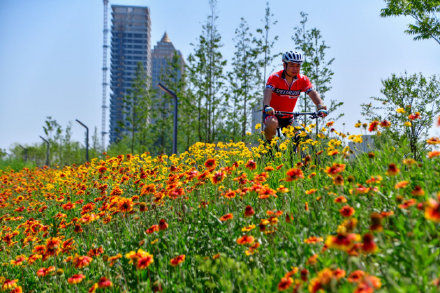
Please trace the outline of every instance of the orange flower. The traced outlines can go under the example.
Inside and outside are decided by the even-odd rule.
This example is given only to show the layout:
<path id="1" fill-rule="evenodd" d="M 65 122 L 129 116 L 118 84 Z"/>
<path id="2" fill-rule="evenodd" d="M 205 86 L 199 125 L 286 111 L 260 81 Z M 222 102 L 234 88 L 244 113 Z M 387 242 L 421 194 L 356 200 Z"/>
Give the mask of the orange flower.
<path id="1" fill-rule="evenodd" d="M 433 138 L 429 138 L 426 142 L 431 145 L 433 145 L 440 144 L 440 138 L 436 137 L 431 137 Z"/>
<path id="2" fill-rule="evenodd" d="M 211 159 L 206 160 L 205 165 L 206 169 L 211 170 L 215 168 L 216 167 L 216 163 L 215 159 L 209 158 Z"/>
<path id="3" fill-rule="evenodd" d="M 180 255 L 170 260 L 170 264 L 173 266 L 176 266 L 181 263 L 185 261 L 185 255 Z"/>
<path id="4" fill-rule="evenodd" d="M 76 268 L 82 268 L 88 266 L 92 260 L 92 258 L 88 256 L 77 256 L 73 258 L 72 262 Z"/>
<path id="5" fill-rule="evenodd" d="M 263 169 L 266 171 L 271 172 L 269 171 L 274 171 L 275 169 L 275 168 L 271 166 L 267 166 Z"/>
<path id="6" fill-rule="evenodd" d="M 226 214 L 221 217 L 220 216 L 220 221 L 224 222 L 225 221 L 233 219 L 233 214 L 231 213 L 227 213 L 229 214 Z"/>
<path id="7" fill-rule="evenodd" d="M 428 153 L 428 157 L 431 158 L 435 157 L 440 156 L 440 151 L 433 151 Z"/>
<path id="8" fill-rule="evenodd" d="M 101 277 L 99 281 L 98 282 L 98 288 L 104 288 L 111 287 L 113 285 L 111 281 L 105 277 Z"/>
<path id="9" fill-rule="evenodd" d="M 283 277 L 279 283 L 278 286 L 278 290 L 281 291 L 287 290 L 293 283 L 293 279 L 290 277 Z"/>
<path id="10" fill-rule="evenodd" d="M 421 186 L 417 185 L 413 188 L 415 189 L 411 192 L 412 195 L 417 196 L 423 196 L 425 193 Z"/>
<path id="11" fill-rule="evenodd" d="M 82 282 L 82 281 L 85 277 L 85 275 L 81 274 L 76 274 L 72 276 L 73 277 L 68 278 L 68 283 L 71 284 L 76 284 Z"/>
<path id="12" fill-rule="evenodd" d="M 247 206 L 246 206 L 244 214 L 245 217 L 249 217 L 255 214 L 255 212 L 253 208 L 249 205 Z"/>
<path id="13" fill-rule="evenodd" d="M 417 203 L 416 200 L 411 198 L 412 199 L 406 200 L 401 204 L 398 205 L 399 208 L 403 209 L 407 209 L 412 206 L 416 204 Z"/>
<path id="14" fill-rule="evenodd" d="M 256 162 L 252 160 L 249 160 L 246 164 L 246 168 L 248 168 L 250 170 L 255 170 L 256 168 Z"/>
<path id="15" fill-rule="evenodd" d="M 159 225 L 155 225 L 157 224 L 153 225 L 149 228 L 146 230 L 147 235 L 148 234 L 151 234 L 155 232 L 158 232 L 159 230 Z"/>
<path id="16" fill-rule="evenodd" d="M 357 283 L 361 281 L 365 275 L 365 272 L 360 270 L 357 270 L 353 272 L 348 276 L 347 280 L 352 283 Z"/>
<path id="17" fill-rule="evenodd" d="M 55 267 L 53 266 L 51 266 L 47 268 L 41 268 L 36 272 L 38 273 L 36 273 L 38 277 L 44 277 L 48 275 L 50 273 L 55 271 Z"/>
<path id="18" fill-rule="evenodd" d="M 227 198 L 231 198 L 229 199 L 235 198 L 236 194 L 236 192 L 230 189 L 223 195 Z"/>
<path id="19" fill-rule="evenodd" d="M 387 128 L 391 126 L 391 122 L 387 121 L 388 120 L 384 120 L 380 122 L 380 126 L 384 128 Z"/>
<path id="20" fill-rule="evenodd" d="M 335 163 L 331 166 L 326 168 L 325 172 L 330 176 L 335 176 L 340 173 L 344 171 L 346 166 L 345 164 L 341 164 Z"/>
<path id="21" fill-rule="evenodd" d="M 138 257 L 137 263 L 136 265 L 137 269 L 143 269 L 147 268 L 150 264 L 154 262 L 153 256 L 150 254 L 146 253 L 147 254 L 143 256 L 139 258 Z"/>
<path id="22" fill-rule="evenodd" d="M 133 203 L 131 198 L 121 198 L 118 203 L 118 208 L 120 212 L 127 213 L 131 211 L 132 211 L 133 207 Z"/>
<path id="23" fill-rule="evenodd" d="M 74 204 L 70 202 L 67 203 L 62 205 L 62 208 L 65 210 L 71 210 L 71 209 L 75 208 L 75 204 Z"/>
<path id="24" fill-rule="evenodd" d="M 348 217 L 352 216 L 355 212 L 354 208 L 350 207 L 352 206 L 347 205 L 343 207 L 339 210 L 339 211 L 342 216 L 344 217 Z"/>
<path id="25" fill-rule="evenodd" d="M 162 218 L 159 222 L 159 230 L 166 230 L 168 227 L 168 223 L 163 219 Z"/>
<path id="26" fill-rule="evenodd" d="M 416 119 L 420 119 L 420 114 L 421 113 L 417 112 L 414 114 L 410 114 L 408 117 L 408 119 L 412 121 Z"/>
<path id="27" fill-rule="evenodd" d="M 287 178 L 284 180 L 288 181 L 286 182 L 295 181 L 301 178 L 304 178 L 303 173 L 301 169 L 293 168 L 289 170 L 288 169 L 287 174 L 286 172 Z"/>
<path id="28" fill-rule="evenodd" d="M 344 251 L 348 251 L 354 247 L 355 243 L 355 242 L 360 240 L 360 236 L 357 234 L 353 233 L 341 234 L 343 233 L 338 233 L 338 234 L 334 236 L 332 235 L 328 236 L 325 243 L 326 244 L 328 248 L 332 248 Z"/>
<path id="29" fill-rule="evenodd" d="M 392 176 L 397 175 L 400 171 L 394 163 L 390 163 L 392 164 L 389 164 L 387 172 L 387 175 Z"/>
<path id="30" fill-rule="evenodd" d="M 236 242 L 241 245 L 250 244 L 252 244 L 254 241 L 255 240 L 253 236 L 243 235 L 245 236 L 243 236 L 239 238 L 238 238 Z"/>
<path id="31" fill-rule="evenodd" d="M 407 181 L 401 181 L 395 184 L 395 189 L 399 189 L 404 188 L 410 183 Z"/>
<path id="32" fill-rule="evenodd" d="M 334 199 L 335 203 L 346 203 L 347 201 L 347 200 L 344 196 L 340 196 Z"/>
<path id="33" fill-rule="evenodd" d="M 437 120 L 437 126 L 439 126 L 440 128 L 440 115 Z"/>
<path id="34" fill-rule="evenodd" d="M 377 126 L 379 125 L 379 121 L 378 121 L 374 120 L 376 121 L 371 122 L 368 129 L 369 132 L 372 132 L 377 130 Z"/>
<path id="35" fill-rule="evenodd" d="M 16 288 L 18 286 L 17 281 L 18 283 L 18 279 L 10 280 L 11 279 L 6 279 L 3 284 L 2 289 L 6 291 L 6 290 L 10 290 Z"/>
<path id="36" fill-rule="evenodd" d="M 323 241 L 323 238 L 321 237 L 312 236 L 304 240 L 304 243 L 311 244 L 313 244 L 318 243 Z"/>
<path id="37" fill-rule="evenodd" d="M 308 195 L 315 193 L 317 190 L 318 189 L 309 189 L 311 190 L 307 190 L 305 193 Z"/>
<path id="38" fill-rule="evenodd" d="M 435 200 L 431 198 L 428 201 L 426 204 L 425 211 L 425 218 L 432 221 L 436 222 L 440 222 L 440 192 L 438 195 L 438 201 Z"/>

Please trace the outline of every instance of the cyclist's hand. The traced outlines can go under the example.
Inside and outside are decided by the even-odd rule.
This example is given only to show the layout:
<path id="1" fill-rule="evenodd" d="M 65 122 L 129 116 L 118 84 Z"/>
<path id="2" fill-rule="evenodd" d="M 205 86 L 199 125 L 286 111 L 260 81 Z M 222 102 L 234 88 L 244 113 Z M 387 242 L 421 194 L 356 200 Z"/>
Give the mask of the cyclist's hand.
<path id="1" fill-rule="evenodd" d="M 268 106 L 264 108 L 264 111 L 266 115 L 270 116 L 275 114 L 275 111 L 272 107 Z"/>
<path id="2" fill-rule="evenodd" d="M 322 109 L 317 112 L 318 117 L 324 118 L 325 117 L 328 115 L 328 111 L 324 109 Z"/>

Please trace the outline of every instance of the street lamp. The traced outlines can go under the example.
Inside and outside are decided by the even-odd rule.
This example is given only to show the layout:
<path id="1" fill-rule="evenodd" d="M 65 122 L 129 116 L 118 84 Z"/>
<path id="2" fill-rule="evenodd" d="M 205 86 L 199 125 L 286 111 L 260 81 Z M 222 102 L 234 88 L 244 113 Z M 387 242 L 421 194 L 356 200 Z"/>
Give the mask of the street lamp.
<path id="1" fill-rule="evenodd" d="M 169 95 L 174 98 L 174 120 L 173 139 L 173 153 L 176 154 L 177 154 L 177 138 L 178 114 L 178 100 L 177 96 L 174 92 L 170 90 L 161 83 L 158 83 L 158 87 L 162 90 Z"/>
<path id="2" fill-rule="evenodd" d="M 50 153 L 50 146 L 49 141 L 44 138 L 41 135 L 40 137 L 46 144 L 46 166 L 50 167 L 50 163 L 49 159 Z"/>
<path id="3" fill-rule="evenodd" d="M 89 128 L 83 123 L 77 119 L 76 118 L 76 122 L 77 122 L 86 129 L 86 139 L 85 137 L 86 145 L 86 162 L 90 161 L 89 160 Z"/>

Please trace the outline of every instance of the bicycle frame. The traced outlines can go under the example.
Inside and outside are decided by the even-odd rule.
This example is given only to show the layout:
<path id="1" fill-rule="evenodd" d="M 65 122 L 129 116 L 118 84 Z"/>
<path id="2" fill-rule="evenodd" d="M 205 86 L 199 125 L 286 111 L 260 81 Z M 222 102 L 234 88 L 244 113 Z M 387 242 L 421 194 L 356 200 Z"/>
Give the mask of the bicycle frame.
<path id="1" fill-rule="evenodd" d="M 316 136 L 318 136 L 318 119 L 319 117 L 317 112 L 294 112 L 278 111 L 274 111 L 275 115 L 279 114 L 280 115 L 291 115 L 295 118 L 296 118 L 300 116 L 310 116 L 311 119 L 316 119 L 316 128 L 315 126 L 316 132 Z"/>

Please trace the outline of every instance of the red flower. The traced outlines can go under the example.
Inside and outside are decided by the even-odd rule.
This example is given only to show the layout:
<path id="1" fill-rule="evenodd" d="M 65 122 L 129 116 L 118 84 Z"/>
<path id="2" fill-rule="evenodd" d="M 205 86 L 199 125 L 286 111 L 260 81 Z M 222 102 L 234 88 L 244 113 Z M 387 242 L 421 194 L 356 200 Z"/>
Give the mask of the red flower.
<path id="1" fill-rule="evenodd" d="M 345 164 L 341 164 L 335 163 L 331 166 L 326 168 L 325 172 L 330 176 L 335 176 L 340 173 L 344 171 L 346 166 Z"/>
<path id="2" fill-rule="evenodd" d="M 185 255 L 180 255 L 170 260 L 170 264 L 173 266 L 176 266 L 181 263 L 185 261 Z"/>
<path id="3" fill-rule="evenodd" d="M 150 265 L 150 264 L 154 262 L 153 257 L 152 255 L 148 254 L 146 254 L 146 255 L 139 258 L 138 258 L 136 266 L 139 269 L 144 269 Z"/>
<path id="4" fill-rule="evenodd" d="M 355 212 L 355 211 L 351 206 L 347 205 L 343 207 L 339 210 L 340 214 L 344 217 L 348 217 L 352 216 Z"/>
<path id="5" fill-rule="evenodd" d="M 414 121 L 412 120 L 418 119 L 420 118 L 420 114 L 421 113 L 417 112 L 414 114 L 410 114 L 408 117 L 408 119 Z"/>
<path id="6" fill-rule="evenodd" d="M 237 243 L 241 245 L 248 244 L 252 244 L 254 241 L 255 240 L 253 236 L 251 236 L 245 235 L 237 239 Z"/>
<path id="7" fill-rule="evenodd" d="M 249 160 L 246 165 L 246 169 L 247 168 L 250 170 L 255 170 L 256 168 L 256 162 L 252 160 Z"/>
<path id="8" fill-rule="evenodd" d="M 287 290 L 293 283 L 293 279 L 290 277 L 283 277 L 279 283 L 278 286 L 278 290 L 281 291 Z"/>
<path id="9" fill-rule="evenodd" d="M 286 172 L 287 178 L 285 180 L 289 182 L 290 181 L 295 181 L 301 178 L 305 178 L 304 177 L 303 173 L 301 169 L 293 168 L 289 170 L 288 169 L 287 174 Z"/>
<path id="10" fill-rule="evenodd" d="M 159 230 L 166 230 L 168 227 L 168 223 L 163 219 L 162 218 L 159 222 Z"/>
<path id="11" fill-rule="evenodd" d="M 72 276 L 73 277 L 68 278 L 68 283 L 71 284 L 76 284 L 81 282 L 85 277 L 85 275 L 81 274 L 76 274 Z"/>
<path id="12" fill-rule="evenodd" d="M 226 214 L 221 217 L 220 216 L 220 221 L 224 222 L 225 221 L 232 219 L 233 219 L 233 214 L 231 213 L 227 213 L 229 214 Z"/>
<path id="13" fill-rule="evenodd" d="M 388 120 L 383 120 L 380 124 L 381 127 L 386 128 L 390 127 L 391 126 L 391 122 L 387 121 Z"/>
<path id="14" fill-rule="evenodd" d="M 104 288 L 111 287 L 113 285 L 111 281 L 105 277 L 101 277 L 99 281 L 98 282 L 98 287 L 100 288 Z"/>
<path id="15" fill-rule="evenodd" d="M 147 234 L 151 234 L 155 232 L 158 232 L 159 230 L 159 225 L 152 225 L 151 227 L 146 230 L 146 231 Z"/>
<path id="16" fill-rule="evenodd" d="M 82 268 L 88 266 L 92 260 L 92 258 L 88 256 L 76 256 L 72 261 L 73 263 L 76 268 Z"/>
<path id="17" fill-rule="evenodd" d="M 209 159 L 205 162 L 205 165 L 206 169 L 212 170 L 213 169 L 216 167 L 216 163 L 215 159 L 211 159 L 213 158 Z"/>
<path id="18" fill-rule="evenodd" d="M 255 212 L 253 208 L 249 205 L 247 206 L 246 206 L 244 214 L 245 217 L 249 217 L 255 214 Z"/>
<path id="19" fill-rule="evenodd" d="M 217 172 L 212 176 L 211 180 L 213 184 L 217 184 L 224 180 L 225 174 L 222 172 Z"/>
<path id="20" fill-rule="evenodd" d="M 378 121 L 374 120 L 376 121 L 371 122 L 368 129 L 369 132 L 372 132 L 377 130 L 377 126 L 379 125 L 379 121 Z"/>
<path id="21" fill-rule="evenodd" d="M 438 201 L 435 200 L 431 198 L 428 201 L 425 208 L 425 218 L 432 221 L 437 222 L 437 223 L 440 222 L 440 192 L 438 195 Z"/>
<path id="22" fill-rule="evenodd" d="M 377 245 L 375 244 L 373 235 L 369 233 L 368 233 L 363 236 L 362 248 L 361 246 L 361 248 L 363 253 L 372 253 L 376 251 L 377 249 Z"/>

